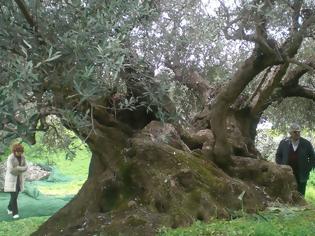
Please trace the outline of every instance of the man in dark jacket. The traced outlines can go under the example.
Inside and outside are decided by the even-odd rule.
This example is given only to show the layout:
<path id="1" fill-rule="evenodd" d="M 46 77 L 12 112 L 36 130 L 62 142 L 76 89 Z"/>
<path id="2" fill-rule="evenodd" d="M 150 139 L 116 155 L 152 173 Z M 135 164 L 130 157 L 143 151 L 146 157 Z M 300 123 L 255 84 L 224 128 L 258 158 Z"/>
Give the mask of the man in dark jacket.
<path id="1" fill-rule="evenodd" d="M 309 141 L 305 139 L 300 136 L 300 125 L 293 123 L 289 129 L 290 137 L 283 139 L 280 143 L 277 150 L 276 155 L 276 163 L 278 164 L 291 166 L 292 170 L 297 182 L 298 190 L 304 197 L 305 194 L 306 184 L 309 177 L 309 172 L 310 174 L 311 169 L 315 167 L 315 157 L 314 150 L 312 145 Z"/>

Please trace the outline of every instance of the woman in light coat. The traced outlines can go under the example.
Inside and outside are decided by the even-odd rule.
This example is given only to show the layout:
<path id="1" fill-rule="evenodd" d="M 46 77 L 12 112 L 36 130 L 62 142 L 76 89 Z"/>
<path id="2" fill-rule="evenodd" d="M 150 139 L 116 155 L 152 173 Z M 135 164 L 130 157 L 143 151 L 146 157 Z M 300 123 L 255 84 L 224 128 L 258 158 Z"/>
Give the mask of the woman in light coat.
<path id="1" fill-rule="evenodd" d="M 5 178 L 4 191 L 10 193 L 11 197 L 10 196 L 10 201 L 8 207 L 8 214 L 12 214 L 14 219 L 15 219 L 19 218 L 17 200 L 19 192 L 24 190 L 24 182 L 25 176 L 24 176 L 27 169 L 27 165 L 23 153 L 24 153 L 24 149 L 22 145 L 20 144 L 14 144 L 12 147 L 12 154 L 8 157 L 7 162 L 7 166 Z"/>

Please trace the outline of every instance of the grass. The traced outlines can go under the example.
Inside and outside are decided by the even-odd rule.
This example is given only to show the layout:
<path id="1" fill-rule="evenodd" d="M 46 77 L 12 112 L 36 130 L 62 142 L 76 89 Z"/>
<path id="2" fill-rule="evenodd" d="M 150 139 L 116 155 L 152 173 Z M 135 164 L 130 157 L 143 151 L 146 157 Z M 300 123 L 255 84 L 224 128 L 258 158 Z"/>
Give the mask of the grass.
<path id="1" fill-rule="evenodd" d="M 72 160 L 66 160 L 65 158 L 65 154 L 63 155 L 56 155 L 53 159 L 57 168 L 59 169 L 62 174 L 78 179 L 83 180 L 81 179 L 86 179 L 88 175 L 88 168 L 91 154 L 87 148 L 82 148 L 84 149 L 80 149 L 76 150 L 75 158 Z"/>
<path id="2" fill-rule="evenodd" d="M 315 171 L 311 171 L 309 180 L 307 186 L 305 197 L 305 198 L 307 201 L 309 203 L 315 206 Z"/>
<path id="3" fill-rule="evenodd" d="M 14 223 L 5 221 L 0 222 L 0 235 L 3 236 L 28 236 L 33 232 L 44 222 L 50 217 L 46 216 L 43 216 L 41 217 L 31 217 L 15 221 Z"/>
<path id="4" fill-rule="evenodd" d="M 57 183 L 53 184 L 39 183 L 37 184 L 37 188 L 42 194 L 49 195 L 69 195 L 67 194 L 74 195 L 78 193 L 78 192 L 81 188 L 85 180 L 77 180 L 73 181 L 64 183 Z"/>
<path id="5" fill-rule="evenodd" d="M 56 195 L 77 194 L 83 184 L 87 178 L 88 174 L 88 168 L 90 160 L 90 152 L 86 148 L 82 149 L 76 150 L 76 157 L 72 160 L 65 160 L 65 154 L 59 155 L 52 156 L 52 159 L 54 162 L 59 174 L 61 175 L 60 178 L 66 177 L 70 181 L 62 182 L 57 182 L 54 184 L 46 184 L 45 182 L 39 183 L 37 187 L 41 193 L 48 195 Z"/>
<path id="6" fill-rule="evenodd" d="M 164 228 L 160 229 L 158 236 L 200 236 L 204 235 L 215 236 L 280 236 L 311 236 L 315 235 L 315 186 L 312 184 L 308 184 L 307 187 L 305 199 L 310 204 L 306 207 L 290 207 L 282 206 L 270 208 L 266 211 L 255 214 L 245 216 L 231 221 L 214 219 L 208 224 L 198 221 L 189 227 L 185 228 L 172 229 Z M 314 182 L 315 174 L 313 173 L 310 178 L 310 182 Z"/>
<path id="7" fill-rule="evenodd" d="M 313 186 L 307 186 L 306 195 L 305 193 L 305 198 L 307 201 L 309 203 L 315 206 L 315 186 L 311 185 Z"/>
<path id="8" fill-rule="evenodd" d="M 315 224 L 314 220 L 315 214 L 315 209 L 293 208 L 277 208 L 276 212 L 266 212 L 254 215 L 250 215 L 230 221 L 220 220 L 214 220 L 209 225 L 198 221 L 191 226 L 186 228 L 170 229 L 161 229 L 158 235 L 161 236 L 191 236 L 196 235 L 231 236 L 284 236 L 310 236 L 315 235 Z"/>

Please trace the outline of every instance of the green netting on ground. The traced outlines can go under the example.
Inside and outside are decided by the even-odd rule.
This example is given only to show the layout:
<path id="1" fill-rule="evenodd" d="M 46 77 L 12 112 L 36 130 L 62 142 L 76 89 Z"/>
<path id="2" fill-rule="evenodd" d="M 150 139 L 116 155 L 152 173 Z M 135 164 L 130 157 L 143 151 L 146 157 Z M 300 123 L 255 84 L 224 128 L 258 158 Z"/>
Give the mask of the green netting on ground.
<path id="1" fill-rule="evenodd" d="M 33 199 L 38 199 L 42 194 L 38 188 L 38 187 L 42 187 L 45 186 L 48 188 L 53 188 L 57 185 L 55 184 L 61 183 L 70 182 L 73 178 L 66 176 L 59 171 L 56 167 L 52 167 L 54 168 L 51 168 L 51 173 L 49 177 L 47 179 L 40 181 L 25 182 L 25 186 L 24 193 L 30 197 L 35 198 Z"/>
<path id="2" fill-rule="evenodd" d="M 61 194 L 56 195 L 46 194 L 41 192 L 40 189 L 45 189 L 48 191 L 52 189 L 66 188 L 71 186 L 71 182 L 74 178 L 67 176 L 63 175 L 58 169 L 54 167 L 48 179 L 40 181 L 25 182 L 25 187 L 24 192 L 19 194 L 18 201 L 20 218 L 24 218 L 38 216 L 49 216 L 53 214 L 61 208 L 71 200 L 75 194 L 59 195 Z M 10 198 L 10 193 L 0 193 L 0 221 L 11 221 L 13 217 L 7 214 L 7 206 L 9 202 Z"/>
<path id="3" fill-rule="evenodd" d="M 19 212 L 20 218 L 24 218 L 38 216 L 49 216 L 53 214 L 62 207 L 70 201 L 73 197 L 73 195 L 61 196 L 51 196 L 40 194 L 37 199 L 31 197 L 24 193 L 20 193 L 18 199 Z M 7 215 L 7 207 L 10 197 L 10 193 L 0 193 L 0 221 L 9 221 L 13 220 L 11 215 Z"/>
<path id="4" fill-rule="evenodd" d="M 25 188 L 23 193 L 35 199 L 39 199 L 39 198 L 41 194 L 37 187 L 37 185 L 35 185 L 32 183 L 26 182 L 25 184 Z"/>
<path id="5" fill-rule="evenodd" d="M 61 173 L 56 167 L 52 167 L 52 170 L 50 175 L 46 181 L 49 182 L 67 182 L 72 180 L 73 179 L 69 176 L 67 176 Z"/>

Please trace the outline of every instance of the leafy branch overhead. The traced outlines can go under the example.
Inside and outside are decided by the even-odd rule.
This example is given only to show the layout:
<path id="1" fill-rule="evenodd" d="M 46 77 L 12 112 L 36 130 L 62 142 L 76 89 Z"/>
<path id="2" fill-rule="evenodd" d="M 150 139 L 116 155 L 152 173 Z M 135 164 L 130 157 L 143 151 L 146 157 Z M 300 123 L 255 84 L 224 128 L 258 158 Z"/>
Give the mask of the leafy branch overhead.
<path id="1" fill-rule="evenodd" d="M 234 5 L 222 0 L 217 1 L 215 7 L 204 1 L 101 1 L 86 2 L 82 1 L 32 1 L 16 0 L 1 4 L 1 55 L 1 112 L 2 128 L 1 135 L 7 140 L 21 136 L 33 143 L 35 130 L 45 130 L 46 116 L 57 115 L 65 126 L 75 131 L 85 140 L 93 132 L 96 123 L 113 123 L 118 126 L 125 123 L 132 128 L 143 127 L 150 119 L 159 119 L 186 124 L 190 123 L 199 128 L 211 128 L 216 137 L 215 152 L 222 160 L 229 160 L 230 151 L 227 147 L 228 133 L 221 131 L 229 129 L 226 122 L 232 111 L 240 113 L 246 110 L 256 125 L 266 109 L 291 97 L 297 96 L 314 100 L 314 88 L 311 83 L 314 73 L 314 3 L 310 1 L 236 1 Z M 248 130 L 242 134 L 253 140 L 255 132 Z M 140 122 L 133 125 L 134 119 Z M 146 119 L 137 119 L 144 115 Z"/>

